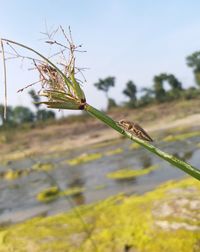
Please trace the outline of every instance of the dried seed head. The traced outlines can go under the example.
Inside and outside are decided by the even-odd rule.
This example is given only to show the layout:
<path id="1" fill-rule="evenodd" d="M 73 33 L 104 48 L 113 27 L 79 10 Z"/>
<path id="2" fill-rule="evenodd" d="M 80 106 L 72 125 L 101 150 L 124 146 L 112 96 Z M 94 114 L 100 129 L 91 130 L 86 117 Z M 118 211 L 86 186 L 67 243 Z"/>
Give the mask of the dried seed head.
<path id="1" fill-rule="evenodd" d="M 62 76 L 58 72 L 56 69 L 51 66 L 47 64 L 41 64 L 37 66 L 37 68 L 40 74 L 40 80 L 42 84 L 44 89 L 48 89 L 60 91 L 64 92 L 69 91 L 67 88 Z"/>
<path id="2" fill-rule="evenodd" d="M 41 90 L 44 91 L 41 95 L 46 97 L 48 100 L 40 103 L 43 103 L 54 108 L 58 108 L 73 109 L 84 109 L 86 102 L 85 95 L 80 85 L 75 76 L 76 72 L 75 61 L 75 57 L 74 55 L 78 47 L 74 45 L 71 35 L 71 29 L 70 32 L 70 38 L 69 40 L 62 27 L 60 27 L 61 30 L 69 45 L 70 46 L 66 46 L 54 40 L 53 41 L 50 35 L 47 43 L 61 47 L 59 51 L 50 56 L 51 60 L 35 50 L 27 46 L 17 42 L 10 40 L 5 39 L 1 39 L 2 49 L 3 53 L 3 41 L 8 44 L 10 48 L 14 51 L 14 56 L 19 57 L 23 59 L 26 58 L 31 60 L 35 64 L 36 69 L 39 73 L 39 80 L 26 86 L 25 88 L 29 87 L 39 82 L 40 82 L 42 87 Z M 13 48 L 12 44 L 19 46 L 35 54 L 40 57 L 40 59 L 21 55 Z M 58 63 L 54 63 L 55 59 L 55 55 L 61 57 L 61 62 L 59 59 Z M 69 50 L 69 60 L 65 57 L 65 50 Z M 62 69 L 56 65 L 62 65 Z M 18 91 L 22 91 L 25 89 L 23 88 Z M 3 54 L 4 61 L 5 63 L 5 58 Z M 6 80 L 5 83 L 6 86 Z"/>

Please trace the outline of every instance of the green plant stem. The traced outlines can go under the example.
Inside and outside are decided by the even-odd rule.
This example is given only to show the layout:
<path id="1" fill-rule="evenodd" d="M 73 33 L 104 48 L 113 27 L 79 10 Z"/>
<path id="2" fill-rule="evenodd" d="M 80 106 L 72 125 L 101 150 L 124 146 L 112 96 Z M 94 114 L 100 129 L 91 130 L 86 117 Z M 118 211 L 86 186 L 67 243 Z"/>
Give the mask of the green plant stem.
<path id="1" fill-rule="evenodd" d="M 153 153 L 163 159 L 192 176 L 197 179 L 200 180 L 200 170 L 181 160 L 157 148 L 149 143 L 142 140 L 133 136 L 129 133 L 125 131 L 120 127 L 117 125 L 115 121 L 102 112 L 96 109 L 88 104 L 86 104 L 85 107 L 85 112 L 86 110 L 89 114 L 105 123 L 105 124 L 109 126 L 120 133 L 121 134 L 129 138 L 145 148 L 149 151 Z"/>

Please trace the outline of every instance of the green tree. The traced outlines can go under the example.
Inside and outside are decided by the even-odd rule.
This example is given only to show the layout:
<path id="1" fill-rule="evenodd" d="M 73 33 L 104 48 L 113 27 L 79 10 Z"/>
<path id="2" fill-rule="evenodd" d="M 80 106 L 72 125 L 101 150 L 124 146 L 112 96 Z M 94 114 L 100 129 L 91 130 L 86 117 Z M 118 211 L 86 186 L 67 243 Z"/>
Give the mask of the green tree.
<path id="1" fill-rule="evenodd" d="M 187 99 L 193 99 L 199 96 L 200 96 L 200 89 L 198 89 L 195 87 L 189 87 L 188 89 L 184 90 L 183 95 L 184 98 Z"/>
<path id="2" fill-rule="evenodd" d="M 187 61 L 187 65 L 193 69 L 193 71 L 195 78 L 196 83 L 200 88 L 200 51 L 197 51 L 187 57 L 186 60 Z"/>
<path id="3" fill-rule="evenodd" d="M 114 99 L 113 98 L 109 98 L 108 101 L 108 109 L 110 109 L 116 107 L 117 107 L 117 105 Z"/>
<path id="4" fill-rule="evenodd" d="M 183 90 L 181 82 L 172 74 L 161 73 L 160 75 L 155 76 L 153 80 L 154 82 L 154 88 L 155 98 L 158 102 L 162 102 L 167 100 L 174 99 L 180 97 L 181 93 Z M 169 92 L 168 90 L 167 92 L 164 87 L 164 82 L 166 82 L 169 84 L 170 88 Z"/>
<path id="5" fill-rule="evenodd" d="M 37 116 L 37 120 L 44 121 L 50 119 L 55 119 L 55 113 L 53 111 L 49 110 L 41 109 L 43 110 L 38 110 L 36 116 Z"/>
<path id="6" fill-rule="evenodd" d="M 154 99 L 154 90 L 150 88 L 142 88 L 141 93 L 142 91 L 142 94 L 139 100 L 139 101 L 138 105 L 141 106 L 142 106 L 152 103 Z"/>
<path id="7" fill-rule="evenodd" d="M 175 91 L 181 91 L 183 90 L 182 85 L 183 84 L 179 81 L 178 80 L 173 74 L 169 74 L 166 79 L 168 80 L 169 85 L 170 85 L 172 90 Z"/>
<path id="8" fill-rule="evenodd" d="M 32 99 L 32 103 L 33 103 L 37 110 L 39 110 L 39 108 L 41 104 L 39 103 L 40 101 L 40 96 L 36 94 L 35 90 L 31 89 L 33 90 L 31 90 L 28 92 Z"/>
<path id="9" fill-rule="evenodd" d="M 166 100 L 166 92 L 163 86 L 163 81 L 166 80 L 166 74 L 161 74 L 157 76 L 154 76 L 153 80 L 154 82 L 154 86 L 153 86 L 154 88 L 155 98 L 158 102 L 162 102 Z"/>
<path id="10" fill-rule="evenodd" d="M 131 105 L 131 107 L 135 107 L 137 102 L 137 98 L 136 93 L 137 95 L 137 88 L 135 84 L 134 85 L 133 81 L 129 81 L 126 83 L 126 87 L 123 91 L 123 94 L 129 98 L 128 106 L 129 105 Z"/>
<path id="11" fill-rule="evenodd" d="M 115 85 L 115 77 L 108 77 L 104 79 L 99 79 L 99 81 L 93 85 L 97 88 L 97 89 L 102 91 L 105 92 L 105 93 L 107 100 L 109 99 L 108 94 L 108 90 L 109 92 L 110 87 L 114 87 Z"/>
<path id="12" fill-rule="evenodd" d="M 34 114 L 29 108 L 22 106 L 16 106 L 13 110 L 13 119 L 14 123 L 19 124 L 21 124 L 27 122 L 33 122 L 34 120 Z"/>
<path id="13" fill-rule="evenodd" d="M 6 111 L 6 120 L 4 117 L 4 105 L 0 104 L 0 125 L 7 126 L 12 126 L 14 122 L 13 119 L 13 110 L 11 106 L 7 106 Z"/>
<path id="14" fill-rule="evenodd" d="M 183 91 L 182 84 L 173 74 L 169 74 L 166 79 L 168 82 L 171 88 L 172 89 L 167 92 L 168 98 L 169 99 L 174 99 L 179 98 L 182 94 Z"/>
<path id="15" fill-rule="evenodd" d="M 36 115 L 36 120 L 43 121 L 50 119 L 55 119 L 55 113 L 52 111 L 48 110 L 48 111 L 44 109 L 39 109 L 41 104 L 40 103 L 41 99 L 40 101 L 40 96 L 36 94 L 36 93 L 33 89 L 29 91 L 29 95 L 31 96 L 32 100 L 33 103 L 37 110 Z"/>

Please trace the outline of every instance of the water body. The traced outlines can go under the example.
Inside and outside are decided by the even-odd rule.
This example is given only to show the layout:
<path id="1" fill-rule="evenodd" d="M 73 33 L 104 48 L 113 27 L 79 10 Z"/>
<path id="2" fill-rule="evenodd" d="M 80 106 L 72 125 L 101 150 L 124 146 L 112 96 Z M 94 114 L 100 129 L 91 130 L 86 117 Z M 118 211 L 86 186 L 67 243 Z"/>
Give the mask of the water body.
<path id="1" fill-rule="evenodd" d="M 135 194 L 142 194 L 153 189 L 163 182 L 173 179 L 178 179 L 186 176 L 185 173 L 174 167 L 142 148 L 136 149 L 130 149 L 130 140 L 120 139 L 122 140 L 101 147 L 93 146 L 63 153 L 56 153 L 50 156 L 39 156 L 12 162 L 7 166 L 0 165 L 0 172 L 6 171 L 8 168 L 16 170 L 25 170 L 31 167 L 36 163 L 41 162 L 49 162 L 54 164 L 54 168 L 47 172 L 43 172 L 35 171 L 26 176 L 22 176 L 14 180 L 10 180 L 0 179 L 0 224 L 8 224 L 23 221 L 32 217 L 40 215 L 46 216 L 66 211 L 75 206 L 94 202 L 119 193 L 124 193 L 128 195 Z M 171 142 L 159 142 L 154 144 L 163 150 L 175 155 L 188 162 L 194 166 L 199 167 L 200 147 L 196 147 L 200 141 L 200 137 L 194 137 L 183 141 Z M 55 201 L 48 203 L 39 202 L 35 199 L 38 193 L 47 188 L 54 186 L 58 186 L 63 190 L 76 186 L 83 187 L 85 191 L 69 198 L 63 197 L 59 198 Z M 107 178 L 106 174 L 123 168 L 140 169 L 144 169 L 154 164 L 159 165 L 158 169 L 146 175 L 129 180 L 116 181 Z M 83 154 L 88 154 L 90 153 L 101 153 L 104 155 L 99 159 L 73 166 L 70 166 L 66 161 L 74 158 Z M 110 151 L 115 150 L 119 148 L 123 149 L 121 153 L 110 155 L 105 155 Z"/>

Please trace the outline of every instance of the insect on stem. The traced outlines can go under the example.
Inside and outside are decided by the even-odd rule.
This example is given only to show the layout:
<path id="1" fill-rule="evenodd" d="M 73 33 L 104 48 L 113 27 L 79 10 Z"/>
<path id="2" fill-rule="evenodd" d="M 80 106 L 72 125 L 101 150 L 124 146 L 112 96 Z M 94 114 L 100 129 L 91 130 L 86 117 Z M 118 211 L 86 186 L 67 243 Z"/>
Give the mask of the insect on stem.
<path id="1" fill-rule="evenodd" d="M 116 123 L 118 124 L 118 125 L 126 131 L 133 135 L 134 136 L 138 137 L 138 138 L 146 141 L 153 142 L 153 140 L 142 127 L 138 124 L 133 122 L 127 121 L 123 119 Z"/>

